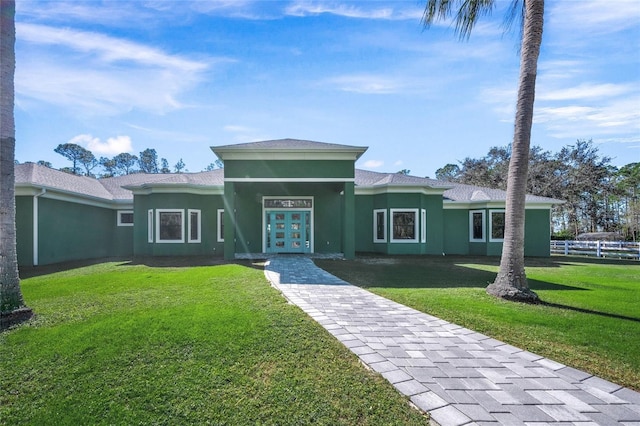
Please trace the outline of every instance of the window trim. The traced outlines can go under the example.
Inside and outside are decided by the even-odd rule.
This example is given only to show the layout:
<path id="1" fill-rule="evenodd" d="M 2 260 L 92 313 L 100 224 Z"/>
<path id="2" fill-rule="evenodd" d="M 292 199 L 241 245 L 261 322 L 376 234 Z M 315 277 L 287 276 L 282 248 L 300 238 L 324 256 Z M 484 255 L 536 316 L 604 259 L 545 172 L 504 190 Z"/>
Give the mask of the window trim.
<path id="1" fill-rule="evenodd" d="M 188 243 L 201 243 L 201 236 L 202 232 L 201 225 L 201 217 L 202 217 L 200 209 L 187 209 L 188 233 Z M 191 216 L 193 213 L 197 214 L 197 237 L 194 239 L 192 239 L 192 223 Z"/>
<path id="2" fill-rule="evenodd" d="M 486 210 L 469 210 L 469 242 L 486 242 Z M 480 213 L 482 217 L 482 237 L 479 239 L 473 238 L 473 215 L 479 213 Z"/>
<path id="3" fill-rule="evenodd" d="M 373 209 L 373 243 L 386 243 L 387 241 L 388 230 L 387 211 L 386 209 Z M 383 225 L 383 238 L 378 240 L 378 213 L 383 213 L 383 219 L 382 217 Z"/>
<path id="4" fill-rule="evenodd" d="M 128 223 L 130 222 L 122 222 L 122 214 L 131 214 L 133 219 L 134 210 L 118 210 L 117 213 L 117 226 L 134 226 L 134 222 Z"/>
<path id="5" fill-rule="evenodd" d="M 184 209 L 156 209 L 155 219 L 156 223 L 155 225 L 156 233 L 156 243 L 185 243 L 185 218 Z M 161 226 L 160 219 L 161 213 L 180 213 L 181 217 L 181 239 L 171 240 L 165 240 L 161 239 L 160 226 Z"/>
<path id="6" fill-rule="evenodd" d="M 503 238 L 493 238 L 492 232 L 493 228 L 493 214 L 496 213 L 500 213 L 505 214 L 505 209 L 490 209 L 489 212 L 489 241 L 492 242 L 503 242 L 504 240 L 504 228 L 503 231 Z"/>
<path id="7" fill-rule="evenodd" d="M 148 210 L 147 218 L 148 222 L 147 226 L 148 236 L 148 243 L 153 243 L 154 241 L 154 212 L 153 208 Z"/>
<path id="8" fill-rule="evenodd" d="M 390 211 L 390 220 L 389 241 L 392 243 L 419 243 L 419 208 L 391 208 Z M 394 213 L 414 213 L 414 239 L 394 239 L 393 223 Z"/>
<path id="9" fill-rule="evenodd" d="M 224 234 L 223 230 L 224 220 L 224 214 L 225 210 L 223 209 L 217 209 L 217 226 L 216 230 L 217 234 L 217 242 L 224 242 Z"/>
<path id="10" fill-rule="evenodd" d="M 426 228 L 427 220 L 427 213 L 426 209 L 421 209 L 420 213 L 421 215 L 421 231 L 420 229 L 421 235 L 421 243 L 426 243 L 427 241 L 427 226 Z"/>

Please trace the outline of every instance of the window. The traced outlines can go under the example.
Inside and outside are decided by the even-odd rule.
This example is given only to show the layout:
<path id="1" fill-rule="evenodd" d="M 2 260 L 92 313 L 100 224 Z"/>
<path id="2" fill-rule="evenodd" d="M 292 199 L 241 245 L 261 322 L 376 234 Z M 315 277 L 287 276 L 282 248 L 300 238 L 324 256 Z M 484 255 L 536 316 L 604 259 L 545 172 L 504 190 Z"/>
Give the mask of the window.
<path id="1" fill-rule="evenodd" d="M 373 224 L 374 228 L 373 231 L 374 239 L 374 243 L 383 243 L 387 241 L 387 211 L 384 209 L 377 209 L 373 211 L 374 216 L 374 220 Z"/>
<path id="2" fill-rule="evenodd" d="M 153 209 L 149 209 L 148 212 L 148 243 L 152 243 L 154 242 L 154 238 L 153 217 Z"/>
<path id="3" fill-rule="evenodd" d="M 180 209 L 156 209 L 156 242 L 161 243 L 184 243 L 184 220 L 183 216 L 184 210 Z"/>
<path id="4" fill-rule="evenodd" d="M 426 216 L 426 209 L 422 209 L 421 212 L 421 241 L 422 243 L 426 243 L 427 239 Z"/>
<path id="5" fill-rule="evenodd" d="M 117 226 L 133 226 L 134 219 L 134 215 L 133 211 L 126 210 L 122 210 L 117 212 Z"/>
<path id="6" fill-rule="evenodd" d="M 495 242 L 499 242 L 503 241 L 504 237 L 505 218 L 505 214 L 504 210 L 490 210 L 490 241 Z"/>
<path id="7" fill-rule="evenodd" d="M 218 209 L 217 212 L 217 241 L 220 242 L 224 242 L 224 209 Z"/>
<path id="8" fill-rule="evenodd" d="M 265 198 L 263 202 L 265 208 L 279 208 L 277 209 L 286 208 L 313 208 L 313 200 L 310 198 L 293 198 L 289 199 L 271 198 Z"/>
<path id="9" fill-rule="evenodd" d="M 418 209 L 391 209 L 392 231 L 391 242 L 418 242 L 418 237 L 417 228 L 418 222 L 417 218 L 418 214 Z"/>
<path id="10" fill-rule="evenodd" d="M 188 209 L 188 243 L 201 243 L 201 210 L 194 210 Z"/>
<path id="11" fill-rule="evenodd" d="M 485 210 L 475 210 L 470 212 L 469 221 L 469 233 L 471 242 L 485 242 Z"/>

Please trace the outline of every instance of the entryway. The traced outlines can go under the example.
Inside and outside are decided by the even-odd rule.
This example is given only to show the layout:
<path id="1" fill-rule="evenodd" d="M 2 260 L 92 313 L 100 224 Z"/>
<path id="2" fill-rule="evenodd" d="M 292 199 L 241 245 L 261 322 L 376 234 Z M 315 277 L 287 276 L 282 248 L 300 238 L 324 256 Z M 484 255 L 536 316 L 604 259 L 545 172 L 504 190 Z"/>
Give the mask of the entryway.
<path id="1" fill-rule="evenodd" d="M 310 238 L 311 232 L 311 211 L 285 210 L 265 211 L 265 230 L 266 234 L 265 249 L 266 253 L 311 253 L 311 248 Z"/>

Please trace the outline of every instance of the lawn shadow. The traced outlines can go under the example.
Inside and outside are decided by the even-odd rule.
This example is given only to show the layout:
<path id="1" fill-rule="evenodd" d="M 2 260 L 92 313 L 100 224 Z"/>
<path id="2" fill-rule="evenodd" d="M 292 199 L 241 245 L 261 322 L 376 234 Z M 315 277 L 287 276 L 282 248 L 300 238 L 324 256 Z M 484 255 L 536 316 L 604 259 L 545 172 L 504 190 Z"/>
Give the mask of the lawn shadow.
<path id="1" fill-rule="evenodd" d="M 604 312 L 598 311 L 561 304 L 542 301 L 541 300 L 540 305 L 541 305 L 553 308 L 572 311 L 582 313 L 596 315 L 605 317 L 610 318 L 619 319 L 637 322 L 640 322 L 640 318 L 631 317 L 622 315 Z"/>
<path id="2" fill-rule="evenodd" d="M 159 268 L 180 268 L 223 265 L 230 264 L 234 264 L 255 269 L 263 269 L 265 264 L 258 260 L 225 260 L 221 257 L 203 256 L 158 256 L 154 257 L 150 256 L 137 256 L 133 258 L 113 257 L 80 260 L 63 262 L 52 264 L 36 266 L 25 266 L 19 267 L 19 274 L 21 279 L 24 279 L 57 273 L 105 263 L 117 262 L 119 266 L 142 265 Z"/>
<path id="3" fill-rule="evenodd" d="M 23 279 L 47 275 L 59 272 L 68 271 L 98 264 L 110 262 L 119 262 L 123 265 L 130 264 L 131 259 L 127 257 L 109 257 L 105 258 L 100 258 L 79 260 L 69 261 L 51 264 L 34 266 L 19 266 L 19 275 L 21 279 Z"/>
<path id="4" fill-rule="evenodd" d="M 350 261 L 315 260 L 316 264 L 346 281 L 364 288 L 378 287 L 393 288 L 486 288 L 488 284 L 495 280 L 500 257 L 472 256 L 404 256 L 392 257 L 369 254 L 364 254 Z M 581 288 L 549 282 L 530 280 L 531 289 L 548 290 L 585 290 Z M 527 266 L 560 267 L 563 265 L 548 258 L 527 258 Z"/>

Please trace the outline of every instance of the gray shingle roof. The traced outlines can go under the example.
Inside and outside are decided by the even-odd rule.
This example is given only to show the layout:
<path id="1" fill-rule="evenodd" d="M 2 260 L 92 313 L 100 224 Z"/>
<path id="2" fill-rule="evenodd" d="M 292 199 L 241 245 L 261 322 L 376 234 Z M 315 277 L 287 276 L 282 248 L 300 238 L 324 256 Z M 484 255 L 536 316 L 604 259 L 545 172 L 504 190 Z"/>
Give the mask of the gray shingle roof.
<path id="1" fill-rule="evenodd" d="M 61 171 L 31 163 L 24 163 L 15 166 L 15 182 L 17 187 L 24 186 L 32 186 L 43 187 L 49 189 L 54 189 L 69 193 L 81 194 L 86 196 L 108 200 L 114 200 L 113 195 L 97 179 L 88 177 L 69 174 Z"/>
<path id="2" fill-rule="evenodd" d="M 444 192 L 443 196 L 447 200 L 458 202 L 479 202 L 502 201 L 506 201 L 506 191 L 471 185 L 452 183 L 454 187 Z M 526 198 L 526 202 L 532 203 L 557 204 L 562 203 L 563 201 L 551 198 L 538 196 L 527 194 Z"/>
<path id="3" fill-rule="evenodd" d="M 367 147 L 345 145 L 320 142 L 305 140 L 287 138 L 284 139 L 261 141 L 237 144 L 225 145 L 212 147 L 213 150 L 226 150 L 230 149 L 237 150 L 262 150 L 285 151 L 296 151 L 300 150 L 319 151 L 339 151 L 366 150 Z"/>
<path id="4" fill-rule="evenodd" d="M 133 195 L 129 188 L 161 186 L 191 186 L 207 188 L 223 187 L 224 183 L 224 169 L 219 169 L 207 172 L 170 174 L 133 174 L 111 178 L 99 179 L 68 174 L 54 169 L 32 163 L 16 164 L 15 171 L 16 187 L 27 186 L 41 187 L 109 201 L 132 201 Z M 443 197 L 447 200 L 454 202 L 485 202 L 506 200 L 506 192 L 501 190 L 449 182 L 394 173 L 382 173 L 355 169 L 355 185 L 359 187 L 394 186 L 407 186 L 435 188 L 444 190 Z M 563 201 L 550 198 L 528 195 L 526 201 L 532 203 L 546 203 L 557 204 Z"/>
<path id="5" fill-rule="evenodd" d="M 16 187 L 25 186 L 45 187 L 46 188 L 109 201 L 129 201 L 133 199 L 132 191 L 124 187 L 137 187 L 159 185 L 187 185 L 209 187 L 222 186 L 224 173 L 222 169 L 207 172 L 172 174 L 148 174 L 140 173 L 110 178 L 98 179 L 82 176 L 73 175 L 50 168 L 32 163 L 16 164 L 15 171 L 15 177 Z"/>
<path id="6" fill-rule="evenodd" d="M 401 174 L 399 173 L 383 173 L 357 169 L 355 171 L 355 185 L 364 187 L 368 186 L 391 185 L 417 186 L 435 188 L 449 188 L 453 185 L 443 181 Z"/>

